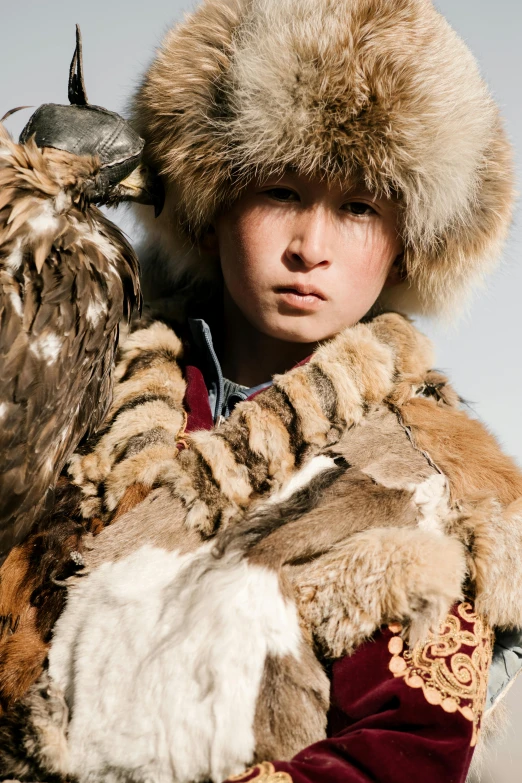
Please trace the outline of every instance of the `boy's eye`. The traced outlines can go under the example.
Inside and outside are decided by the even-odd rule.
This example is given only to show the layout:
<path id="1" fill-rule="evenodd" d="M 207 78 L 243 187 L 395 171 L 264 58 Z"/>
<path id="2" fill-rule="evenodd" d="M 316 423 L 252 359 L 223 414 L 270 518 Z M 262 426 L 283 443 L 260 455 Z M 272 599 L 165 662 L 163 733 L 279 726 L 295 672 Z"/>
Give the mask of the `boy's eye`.
<path id="1" fill-rule="evenodd" d="M 299 201 L 299 197 L 297 193 L 289 188 L 281 187 L 275 187 L 263 191 L 265 195 L 268 195 L 269 197 L 279 201 L 286 202 L 292 202 Z"/>
<path id="2" fill-rule="evenodd" d="M 374 214 L 376 214 L 376 210 L 372 206 L 365 202 L 351 201 L 343 206 L 344 209 L 352 214 L 359 216 L 364 216 Z"/>

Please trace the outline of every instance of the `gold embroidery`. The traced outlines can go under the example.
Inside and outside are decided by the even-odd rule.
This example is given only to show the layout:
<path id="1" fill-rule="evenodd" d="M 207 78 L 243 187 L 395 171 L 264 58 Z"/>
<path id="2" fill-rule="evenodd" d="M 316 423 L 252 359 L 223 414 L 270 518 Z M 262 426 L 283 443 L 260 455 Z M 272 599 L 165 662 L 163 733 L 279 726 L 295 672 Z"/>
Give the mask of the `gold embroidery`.
<path id="1" fill-rule="evenodd" d="M 248 769 L 240 775 L 228 778 L 228 780 L 240 783 L 249 779 L 248 782 L 253 781 L 257 783 L 292 783 L 292 777 L 286 772 L 276 772 L 274 765 L 270 762 L 263 762 Z"/>
<path id="2" fill-rule="evenodd" d="M 458 606 L 457 615 L 448 615 L 440 628 L 439 635 L 431 634 L 424 644 L 415 646 L 412 650 L 404 649 L 404 642 L 400 636 L 392 636 L 387 647 L 392 656 L 388 667 L 395 677 L 403 677 L 406 684 L 413 688 L 421 688 L 426 699 L 431 705 L 440 705 L 445 712 L 452 713 L 457 711 L 473 724 L 471 747 L 477 743 L 480 721 L 486 698 L 489 665 L 491 661 L 493 633 L 482 619 L 474 612 L 471 604 L 463 603 Z M 400 633 L 401 627 L 395 624 L 389 628 L 394 633 Z"/>

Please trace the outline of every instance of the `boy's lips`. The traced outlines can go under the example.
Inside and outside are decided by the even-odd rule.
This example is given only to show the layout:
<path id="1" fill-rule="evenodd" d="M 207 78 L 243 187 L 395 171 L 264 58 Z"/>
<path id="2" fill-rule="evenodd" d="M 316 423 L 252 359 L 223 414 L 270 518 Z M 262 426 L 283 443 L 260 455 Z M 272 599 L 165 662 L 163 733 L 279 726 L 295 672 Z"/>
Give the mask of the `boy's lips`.
<path id="1" fill-rule="evenodd" d="M 294 284 L 290 286 L 280 286 L 275 289 L 276 293 L 279 294 L 284 303 L 288 305 L 292 309 L 309 311 L 317 309 L 325 302 L 327 297 L 317 288 L 307 285 Z"/>

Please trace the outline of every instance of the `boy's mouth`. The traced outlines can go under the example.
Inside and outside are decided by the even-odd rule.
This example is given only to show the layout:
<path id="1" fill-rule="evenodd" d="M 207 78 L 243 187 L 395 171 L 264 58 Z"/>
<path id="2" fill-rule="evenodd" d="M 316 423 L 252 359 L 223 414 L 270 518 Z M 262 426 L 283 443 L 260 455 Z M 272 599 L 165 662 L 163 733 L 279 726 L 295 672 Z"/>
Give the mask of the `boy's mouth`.
<path id="1" fill-rule="evenodd" d="M 280 295 L 284 303 L 293 309 L 310 310 L 317 309 L 326 300 L 326 296 L 319 290 L 311 286 L 299 285 L 281 286 L 275 289 L 276 293 Z"/>

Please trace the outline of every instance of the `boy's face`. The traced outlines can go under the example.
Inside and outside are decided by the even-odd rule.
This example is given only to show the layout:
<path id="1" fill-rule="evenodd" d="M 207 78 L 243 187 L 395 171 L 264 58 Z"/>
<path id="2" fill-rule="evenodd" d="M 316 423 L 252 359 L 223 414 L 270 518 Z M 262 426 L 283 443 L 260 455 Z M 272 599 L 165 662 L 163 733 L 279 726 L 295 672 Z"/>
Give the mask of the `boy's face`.
<path id="1" fill-rule="evenodd" d="M 232 302 L 258 331 L 286 342 L 313 343 L 328 338 L 359 321 L 373 305 L 385 284 L 392 284 L 395 271 L 392 264 L 403 249 L 397 230 L 397 207 L 390 199 L 374 197 L 361 186 L 345 192 L 341 187 L 289 172 L 281 178 L 250 185 L 232 207 L 216 220 L 215 229 L 218 249 L 225 285 Z"/>

